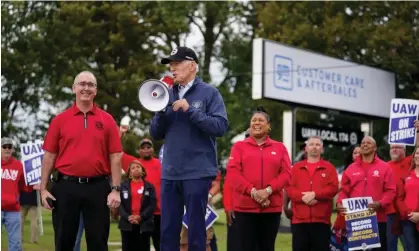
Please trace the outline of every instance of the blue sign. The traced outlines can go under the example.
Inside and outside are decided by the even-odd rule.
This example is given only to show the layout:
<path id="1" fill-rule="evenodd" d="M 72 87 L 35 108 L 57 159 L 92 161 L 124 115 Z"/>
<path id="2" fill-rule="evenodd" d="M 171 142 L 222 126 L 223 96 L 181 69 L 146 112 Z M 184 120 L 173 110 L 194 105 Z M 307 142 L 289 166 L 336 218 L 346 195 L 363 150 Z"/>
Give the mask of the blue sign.
<path id="1" fill-rule="evenodd" d="M 42 148 L 43 142 L 38 141 L 34 143 L 30 142 L 21 145 L 21 159 L 24 169 L 25 179 L 26 185 L 32 185 L 39 184 L 40 182 L 42 162 L 44 154 L 44 150 Z"/>
<path id="2" fill-rule="evenodd" d="M 162 165 L 163 159 L 163 154 L 164 148 L 164 144 L 163 144 L 160 149 L 159 154 L 159 159 Z"/>
<path id="3" fill-rule="evenodd" d="M 274 58 L 274 67 L 275 71 L 274 78 L 274 83 L 275 87 L 282 89 L 288 90 L 292 90 L 293 88 L 292 75 L 292 63 L 293 65 L 292 59 L 278 55 L 277 54 Z"/>
<path id="4" fill-rule="evenodd" d="M 368 209 L 368 204 L 372 202 L 372 197 L 359 197 L 355 198 L 346 199 L 342 201 L 343 206 L 347 209 L 347 214 L 345 214 L 346 228 L 346 233 L 348 248 L 349 251 L 356 250 L 364 250 L 381 247 L 378 225 L 377 220 L 376 213 Z"/>
<path id="5" fill-rule="evenodd" d="M 207 205 L 205 219 L 206 230 L 208 230 L 214 223 L 218 218 L 219 217 L 218 215 L 213 208 L 209 205 Z M 183 225 L 187 228 L 188 228 L 188 222 L 189 222 L 185 209 L 185 212 L 182 221 Z"/>
<path id="6" fill-rule="evenodd" d="M 388 144 L 398 144 L 414 146 L 416 141 L 416 129 L 413 122 L 417 119 L 419 111 L 419 100 L 399 99 L 392 99 L 391 103 L 390 118 L 389 129 Z"/>
<path id="7" fill-rule="evenodd" d="M 338 235 L 332 228 L 331 240 L 330 238 L 329 249 L 331 251 L 348 251 L 348 242 L 346 236 L 347 235 L 343 236 Z"/>

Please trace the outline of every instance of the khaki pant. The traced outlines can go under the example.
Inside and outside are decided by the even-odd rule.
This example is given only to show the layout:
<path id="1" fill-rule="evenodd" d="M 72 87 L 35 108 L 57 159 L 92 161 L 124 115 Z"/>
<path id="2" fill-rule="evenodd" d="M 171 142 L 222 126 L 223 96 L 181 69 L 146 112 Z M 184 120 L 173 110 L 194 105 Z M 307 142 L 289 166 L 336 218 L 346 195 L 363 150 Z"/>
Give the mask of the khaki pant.
<path id="1" fill-rule="evenodd" d="M 27 215 L 28 213 L 30 218 L 31 224 L 31 242 L 34 243 L 38 241 L 38 223 L 37 206 L 21 206 L 21 223 L 22 239 L 23 241 L 24 231 L 24 222 Z"/>
<path id="2" fill-rule="evenodd" d="M 188 231 L 185 226 L 182 225 L 182 227 L 180 235 L 180 251 L 187 251 L 188 249 L 188 239 L 187 234 L 188 236 Z M 211 251 L 210 244 L 214 234 L 214 231 L 212 227 L 210 227 L 207 231 L 207 238 L 206 247 L 206 251 Z"/>

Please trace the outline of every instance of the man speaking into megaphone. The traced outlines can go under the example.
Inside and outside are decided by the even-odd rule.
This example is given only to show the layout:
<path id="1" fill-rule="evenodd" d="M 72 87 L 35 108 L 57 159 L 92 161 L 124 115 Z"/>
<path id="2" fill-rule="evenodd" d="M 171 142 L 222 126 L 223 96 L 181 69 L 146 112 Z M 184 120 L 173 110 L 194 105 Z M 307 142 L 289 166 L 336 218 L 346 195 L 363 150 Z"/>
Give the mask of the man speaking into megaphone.
<path id="1" fill-rule="evenodd" d="M 168 92 L 170 106 L 163 110 L 156 113 L 151 122 L 150 133 L 155 140 L 165 139 L 163 152 L 161 194 L 161 251 L 179 251 L 181 226 L 185 205 L 188 221 L 188 251 L 202 251 L 206 249 L 206 233 L 205 218 L 209 189 L 218 172 L 216 148 L 216 138 L 224 135 L 228 127 L 228 121 L 225 106 L 220 92 L 213 86 L 204 82 L 197 77 L 198 67 L 198 59 L 194 51 L 187 47 L 178 47 L 172 51 L 170 56 L 162 59 L 160 63 L 169 65 L 174 78 L 175 84 Z"/>

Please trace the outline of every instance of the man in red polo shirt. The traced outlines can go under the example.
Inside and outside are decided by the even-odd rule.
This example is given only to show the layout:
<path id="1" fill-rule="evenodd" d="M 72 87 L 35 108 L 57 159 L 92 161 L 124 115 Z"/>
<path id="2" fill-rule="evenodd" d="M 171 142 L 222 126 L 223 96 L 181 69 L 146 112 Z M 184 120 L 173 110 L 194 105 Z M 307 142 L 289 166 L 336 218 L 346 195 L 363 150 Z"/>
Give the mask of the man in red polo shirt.
<path id="1" fill-rule="evenodd" d="M 160 194 L 161 182 L 161 163 L 159 159 L 153 156 L 154 152 L 153 142 L 149 139 L 146 138 L 140 141 L 138 150 L 139 156 L 138 160 L 139 160 L 146 170 L 147 174 L 146 180 L 152 184 L 155 188 L 157 200 L 157 206 L 154 213 L 154 229 L 151 236 L 155 250 L 160 250 L 160 229 L 161 217 L 160 206 L 161 198 Z M 129 165 L 133 160 L 137 160 L 137 158 L 133 156 L 123 153 L 122 160 L 122 168 L 126 173 Z M 125 125 L 121 125 L 119 129 L 120 133 L 119 134 L 122 139 L 129 128 Z"/>
<path id="2" fill-rule="evenodd" d="M 76 75 L 72 88 L 76 98 L 73 106 L 58 115 L 52 121 L 45 137 L 43 147 L 45 151 L 41 175 L 41 197 L 44 208 L 53 209 L 52 217 L 55 236 L 55 251 L 68 251 L 73 250 L 79 225 L 80 213 L 82 213 L 84 222 L 87 246 L 87 250 L 108 251 L 108 242 L 110 224 L 109 207 L 116 208 L 120 205 L 121 157 L 122 148 L 116 123 L 111 115 L 100 109 L 94 103 L 94 98 L 97 93 L 97 82 L 95 76 L 90 72 L 84 71 Z M 57 169 L 58 173 L 50 193 L 46 188 L 53 167 Z M 111 176 L 112 182 L 110 187 L 109 175 Z"/>

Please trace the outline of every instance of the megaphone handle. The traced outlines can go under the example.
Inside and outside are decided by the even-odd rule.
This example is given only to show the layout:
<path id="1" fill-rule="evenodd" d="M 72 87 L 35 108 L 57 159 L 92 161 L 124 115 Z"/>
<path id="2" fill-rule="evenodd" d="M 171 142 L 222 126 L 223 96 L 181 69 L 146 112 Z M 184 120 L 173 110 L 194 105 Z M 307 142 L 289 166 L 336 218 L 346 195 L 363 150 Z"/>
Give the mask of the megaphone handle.
<path id="1" fill-rule="evenodd" d="M 167 107 L 162 110 L 157 113 L 164 114 L 167 110 L 167 108 L 172 106 L 172 103 L 170 103 L 166 106 Z"/>

